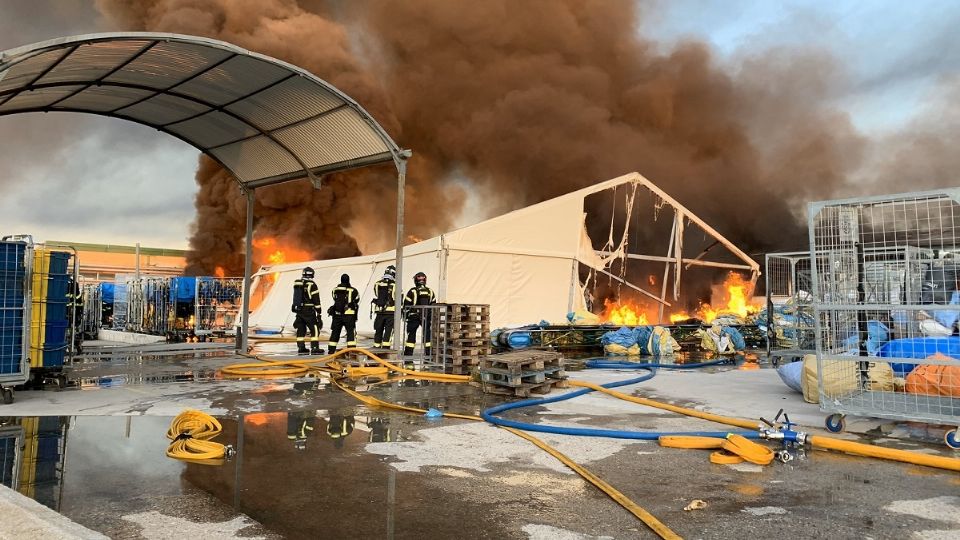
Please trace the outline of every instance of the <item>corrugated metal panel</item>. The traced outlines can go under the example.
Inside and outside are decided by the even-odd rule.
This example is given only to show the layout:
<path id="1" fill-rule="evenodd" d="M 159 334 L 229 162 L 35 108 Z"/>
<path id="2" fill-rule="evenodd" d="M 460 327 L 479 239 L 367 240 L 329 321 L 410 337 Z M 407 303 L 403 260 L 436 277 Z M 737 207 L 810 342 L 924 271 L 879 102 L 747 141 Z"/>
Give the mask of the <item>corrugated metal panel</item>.
<path id="1" fill-rule="evenodd" d="M 159 94 L 153 98 L 119 110 L 120 115 L 134 118 L 152 125 L 161 125 L 182 120 L 194 115 L 210 110 L 209 108 L 201 104 L 166 94 Z"/>
<path id="2" fill-rule="evenodd" d="M 212 111 L 199 117 L 169 126 L 168 129 L 189 139 L 200 143 L 203 147 L 212 147 L 254 135 L 259 132 L 244 123 L 220 111 Z"/>
<path id="3" fill-rule="evenodd" d="M 265 130 L 272 130 L 297 121 L 303 120 L 342 105 L 344 101 L 323 89 L 314 82 L 299 76 L 287 80 L 228 107 L 228 109 L 250 120 Z"/>
<path id="4" fill-rule="evenodd" d="M 45 88 L 32 91 L 24 91 L 0 107 L 0 113 L 14 110 L 29 109 L 44 107 L 68 95 L 83 86 L 61 86 L 59 87 Z"/>
<path id="5" fill-rule="evenodd" d="M 177 87 L 176 92 L 200 98 L 217 105 L 221 105 L 256 91 L 290 75 L 289 70 L 277 65 L 271 64 L 262 60 L 246 56 L 238 56 Z"/>
<path id="6" fill-rule="evenodd" d="M 117 87 L 103 87 L 93 86 L 59 103 L 55 108 L 65 108 L 87 110 L 102 112 L 110 111 L 119 108 L 150 95 L 152 91 Z"/>
<path id="7" fill-rule="evenodd" d="M 105 81 L 141 85 L 159 89 L 163 89 L 173 86 L 230 54 L 230 52 L 202 45 L 176 42 L 159 43 L 144 54 L 116 73 L 107 78 Z"/>
<path id="8" fill-rule="evenodd" d="M 16 88 L 27 84 L 52 64 L 68 53 L 69 49 L 58 49 L 39 54 L 33 57 L 23 61 L 13 66 L 7 70 L 0 71 L 0 92 Z"/>
<path id="9" fill-rule="evenodd" d="M 276 138 L 301 157 L 310 168 L 336 163 L 389 151 L 383 141 L 372 132 L 368 124 L 352 109 L 342 109 L 325 116 L 275 132 Z M 322 140 L 325 144 L 316 144 Z"/>
<path id="10" fill-rule="evenodd" d="M 60 82 L 88 82 L 97 80 L 128 60 L 151 41 L 117 41 L 86 44 L 81 46 L 66 58 L 53 70 L 37 82 L 41 84 Z"/>
<path id="11" fill-rule="evenodd" d="M 60 100 L 56 108 L 107 114 L 166 129 L 202 150 L 224 144 L 210 152 L 243 181 L 259 181 L 260 186 L 295 177 L 304 169 L 298 159 L 311 168 L 328 166 L 333 171 L 370 162 L 369 157 L 389 157 L 397 146 L 358 106 L 330 85 L 292 66 L 215 40 L 170 34 L 118 33 L 59 39 L 7 51 L 0 56 L 0 93 L 22 91 L 0 107 L 0 115 L 28 109 L 43 109 Z M 30 91 L 25 88 L 43 73 L 41 83 L 63 85 Z M 262 130 L 273 133 L 279 144 L 262 135 L 254 136 Z"/>
<path id="12" fill-rule="evenodd" d="M 240 181 L 248 181 L 266 178 L 299 170 L 300 166 L 291 155 L 264 136 L 259 136 L 252 139 L 210 151 L 222 162 L 233 171 Z"/>

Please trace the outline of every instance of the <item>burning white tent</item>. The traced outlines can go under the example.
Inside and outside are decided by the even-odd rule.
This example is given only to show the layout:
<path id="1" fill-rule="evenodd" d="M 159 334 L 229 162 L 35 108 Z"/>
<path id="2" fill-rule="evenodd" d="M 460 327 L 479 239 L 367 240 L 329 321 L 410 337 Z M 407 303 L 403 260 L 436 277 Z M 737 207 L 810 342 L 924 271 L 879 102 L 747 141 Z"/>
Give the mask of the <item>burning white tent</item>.
<path id="1" fill-rule="evenodd" d="M 638 173 L 632 173 L 404 247 L 404 275 L 409 277 L 424 271 L 440 302 L 453 303 L 490 304 L 492 327 L 524 325 L 545 320 L 557 323 L 565 320 L 568 313 L 590 308 L 589 283 L 603 277 L 627 287 L 664 307 L 679 298 L 681 277 L 691 267 L 725 268 L 750 271 L 754 280 L 759 274 L 759 266 L 738 248 Z M 293 284 L 307 265 L 314 268 L 320 291 L 332 290 L 345 272 L 362 295 L 358 331 L 372 334 L 373 324 L 367 313 L 374 283 L 382 276 L 387 266 L 394 263 L 394 250 L 372 255 L 262 267 L 255 275 L 251 294 L 257 304 L 250 316 L 251 332 L 292 333 L 294 316 L 291 310 Z M 641 195 L 650 199 L 653 219 L 673 209 L 672 222 L 660 221 L 661 230 L 669 235 L 665 254 L 633 253 L 631 249 L 631 222 Z M 592 195 L 609 191 L 614 193 L 609 237 L 603 247 L 596 247 L 587 232 L 585 201 Z M 662 265 L 664 277 L 660 290 L 651 290 L 651 283 L 637 284 L 626 279 L 628 262 Z M 668 295 L 667 279 L 672 270 L 672 295 Z M 618 203 L 617 189 L 624 189 L 623 205 Z M 407 290 L 412 284 L 412 278 L 399 285 Z M 644 242 L 644 252 L 654 243 Z"/>

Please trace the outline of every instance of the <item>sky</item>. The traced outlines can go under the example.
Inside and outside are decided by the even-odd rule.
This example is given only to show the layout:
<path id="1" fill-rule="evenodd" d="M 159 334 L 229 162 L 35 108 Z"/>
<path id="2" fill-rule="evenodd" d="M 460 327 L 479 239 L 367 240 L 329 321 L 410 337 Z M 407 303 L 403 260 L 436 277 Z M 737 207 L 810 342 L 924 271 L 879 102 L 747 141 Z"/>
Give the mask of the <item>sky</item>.
<path id="1" fill-rule="evenodd" d="M 908 2 L 869 0 L 858 2 L 833 2 L 809 0 L 657 0 L 641 3 L 642 23 L 638 32 L 665 52 L 682 39 L 707 41 L 721 61 L 735 71 L 741 60 L 762 50 L 815 46 L 831 54 L 845 69 L 846 79 L 832 91 L 830 99 L 852 117 L 855 126 L 869 138 L 895 135 L 915 118 L 942 81 L 960 74 L 960 49 L 954 45 L 954 29 L 960 27 L 960 4 L 923 0 Z M 19 144 L 0 144 L 0 234 L 31 233 L 38 239 L 131 244 L 185 249 L 194 213 L 196 150 L 179 141 L 142 126 L 119 120 L 63 113 L 49 113 L 58 119 L 51 123 L 45 114 L 31 114 L 0 117 L 0 141 L 16 140 Z M 0 50 L 60 36 L 107 30 L 90 0 L 0 0 L 4 16 L 0 20 Z M 468 203 L 465 220 L 472 221 L 479 212 Z"/>

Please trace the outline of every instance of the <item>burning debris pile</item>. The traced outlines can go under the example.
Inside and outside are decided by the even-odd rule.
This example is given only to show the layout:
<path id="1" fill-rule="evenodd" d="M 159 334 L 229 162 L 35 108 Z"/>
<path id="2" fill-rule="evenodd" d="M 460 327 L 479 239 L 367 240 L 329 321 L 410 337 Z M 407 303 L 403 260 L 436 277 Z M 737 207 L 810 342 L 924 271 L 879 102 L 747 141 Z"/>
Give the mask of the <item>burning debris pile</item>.
<path id="1" fill-rule="evenodd" d="M 753 299 L 754 285 L 740 273 L 730 272 L 722 283 L 712 286 L 710 301 L 701 301 L 693 312 L 680 310 L 666 312 L 664 323 L 676 324 L 693 319 L 706 323 L 711 323 L 719 317 L 728 321 L 733 319 L 743 323 L 763 310 L 763 303 Z M 654 303 L 647 301 L 621 298 L 620 300 L 608 299 L 604 300 L 604 308 L 600 316 L 602 322 L 625 326 L 658 324 L 658 308 Z"/>

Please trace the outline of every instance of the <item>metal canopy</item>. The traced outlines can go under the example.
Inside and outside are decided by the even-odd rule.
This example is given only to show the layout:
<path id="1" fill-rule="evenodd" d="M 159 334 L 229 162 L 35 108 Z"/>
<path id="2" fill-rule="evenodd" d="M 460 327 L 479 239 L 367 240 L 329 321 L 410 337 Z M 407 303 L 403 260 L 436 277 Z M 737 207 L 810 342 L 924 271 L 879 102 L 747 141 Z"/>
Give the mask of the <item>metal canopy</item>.
<path id="1" fill-rule="evenodd" d="M 397 282 L 402 280 L 404 194 L 406 163 L 411 151 L 401 149 L 360 105 L 335 87 L 301 68 L 221 41 L 185 35 L 163 33 L 123 32 L 64 37 L 0 52 L 0 116 L 31 112 L 76 112 L 119 118 L 150 126 L 194 146 L 231 172 L 247 196 L 242 334 L 237 348 L 247 351 L 254 198 L 256 188 L 309 177 L 315 187 L 320 187 L 319 175 L 391 161 L 397 168 Z M 399 316 L 395 322 L 394 343 L 399 347 L 403 321 Z M 402 302 L 402 289 L 396 288 L 396 305 Z"/>
<path id="2" fill-rule="evenodd" d="M 88 113 L 119 118 L 146 125 L 185 141 L 219 162 L 247 189 L 308 177 L 318 185 L 318 175 L 372 164 L 402 159 L 399 148 L 380 126 L 359 104 L 330 84 L 296 66 L 216 40 L 176 34 L 127 32 L 65 37 L 0 52 L 0 116 L 19 113 L 60 111 Z"/>

